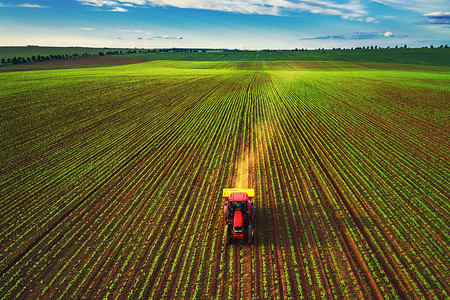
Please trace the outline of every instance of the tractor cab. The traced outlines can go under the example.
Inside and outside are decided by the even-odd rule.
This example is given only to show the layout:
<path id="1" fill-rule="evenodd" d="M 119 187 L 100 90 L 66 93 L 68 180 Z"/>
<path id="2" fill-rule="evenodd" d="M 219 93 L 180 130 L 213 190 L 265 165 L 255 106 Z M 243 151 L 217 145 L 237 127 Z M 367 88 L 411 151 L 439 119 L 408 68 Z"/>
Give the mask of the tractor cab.
<path id="1" fill-rule="evenodd" d="M 231 201 L 230 200 L 228 210 L 229 208 L 228 216 L 229 214 L 229 219 L 231 219 L 233 218 L 236 211 L 240 211 L 243 213 L 241 214 L 247 215 L 248 213 L 248 209 L 247 202 L 239 202 L 235 201 L 233 202 Z"/>

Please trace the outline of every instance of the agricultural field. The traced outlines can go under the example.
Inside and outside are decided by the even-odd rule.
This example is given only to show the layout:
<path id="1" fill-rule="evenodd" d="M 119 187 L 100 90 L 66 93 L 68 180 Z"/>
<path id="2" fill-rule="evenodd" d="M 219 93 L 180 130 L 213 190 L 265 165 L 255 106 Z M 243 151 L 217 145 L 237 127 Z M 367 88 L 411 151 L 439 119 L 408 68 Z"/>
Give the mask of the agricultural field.
<path id="1" fill-rule="evenodd" d="M 240 61 L 244 62 L 253 61 L 259 61 L 263 62 L 270 61 L 337 61 L 360 62 L 364 63 L 368 62 L 406 64 L 418 64 L 443 66 L 450 66 L 450 48 L 411 48 L 367 49 L 323 50 L 291 51 L 246 51 L 232 52 L 220 51 L 194 52 L 157 52 L 128 54 L 120 55 L 131 58 L 188 61 Z"/>
<path id="2" fill-rule="evenodd" d="M 0 223 L 0 298 L 35 298 L 226 299 L 416 299 L 423 298 L 446 299 L 450 298 L 450 123 L 450 68 L 445 66 L 339 61 L 193 61 L 158 60 L 127 65 L 77 69 L 30 71 L 0 73 L 1 124 Z M 253 245 L 238 242 L 226 246 L 223 240 L 222 189 L 227 187 L 254 187 L 256 208 Z"/>

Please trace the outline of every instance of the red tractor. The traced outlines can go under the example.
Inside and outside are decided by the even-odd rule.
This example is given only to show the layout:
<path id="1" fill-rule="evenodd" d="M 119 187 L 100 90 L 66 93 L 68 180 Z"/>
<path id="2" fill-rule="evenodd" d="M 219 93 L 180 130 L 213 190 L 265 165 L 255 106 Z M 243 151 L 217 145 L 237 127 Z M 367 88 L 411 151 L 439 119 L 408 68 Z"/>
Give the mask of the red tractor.
<path id="1" fill-rule="evenodd" d="M 254 189 L 242 189 L 235 188 L 231 189 L 223 189 L 223 196 L 226 200 L 223 207 L 225 220 L 224 239 L 226 244 L 231 244 L 233 239 L 244 239 L 246 238 L 249 244 L 253 244 L 253 238 L 252 233 L 254 206 L 252 200 L 254 197 Z"/>

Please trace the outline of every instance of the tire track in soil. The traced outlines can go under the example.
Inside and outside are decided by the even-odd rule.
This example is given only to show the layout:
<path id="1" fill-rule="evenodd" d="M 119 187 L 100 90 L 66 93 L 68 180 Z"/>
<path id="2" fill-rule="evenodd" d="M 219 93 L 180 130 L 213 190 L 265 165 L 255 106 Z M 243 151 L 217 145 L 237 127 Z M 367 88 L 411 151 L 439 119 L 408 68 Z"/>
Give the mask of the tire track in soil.
<path id="1" fill-rule="evenodd" d="M 258 165 L 256 156 L 255 157 L 254 145 L 256 138 L 256 134 L 252 129 L 249 147 L 249 154 L 252 159 L 250 159 L 249 172 L 249 187 L 253 187 L 255 190 L 255 197 L 252 201 L 253 204 L 252 209 L 252 231 L 253 241 L 252 245 L 249 245 L 250 265 L 249 267 L 251 272 L 249 290 L 249 298 L 253 299 L 261 297 L 257 295 L 259 287 L 258 283 L 263 281 L 258 281 L 256 272 L 261 269 L 262 274 L 261 262 L 262 256 L 260 251 L 257 251 L 260 249 L 254 244 L 259 242 L 259 233 L 259 218 L 256 211 L 256 204 L 258 200 L 259 191 L 260 187 L 255 176 Z M 252 125 L 256 124 L 256 120 L 253 120 Z M 253 112 L 252 116 L 256 115 Z"/>
<path id="2" fill-rule="evenodd" d="M 240 288 L 241 283 L 242 273 L 242 267 L 240 263 L 240 254 L 242 247 L 242 241 L 239 240 L 237 241 L 234 240 L 232 244 L 233 246 L 233 263 L 234 269 L 233 276 L 233 298 L 236 299 L 242 299 L 241 290 L 241 286 Z"/>
<path id="3" fill-rule="evenodd" d="M 237 241 L 239 245 L 238 253 L 239 253 L 240 275 L 243 282 L 242 289 L 240 287 L 240 297 L 237 299 L 247 299 L 251 298 L 252 272 L 251 266 L 252 262 L 252 246 L 248 244 L 247 240 L 244 236 L 244 239 Z M 242 252 L 243 264 L 240 263 L 240 256 Z M 247 184 L 251 184 L 250 178 L 247 182 Z M 241 287 L 241 284 L 238 285 Z"/>
<path id="4" fill-rule="evenodd" d="M 244 153 L 249 155 L 248 162 L 248 186 L 255 189 L 255 198 L 254 202 L 255 208 L 253 220 L 254 227 L 252 232 L 253 236 L 253 245 L 249 245 L 245 244 L 245 256 L 249 261 L 245 273 L 250 275 L 250 280 L 245 280 L 245 298 L 262 299 L 265 297 L 263 288 L 264 276 L 263 258 L 261 245 L 267 241 L 267 238 L 262 242 L 261 235 L 263 231 L 269 232 L 265 225 L 268 218 L 263 219 L 262 216 L 267 214 L 261 214 L 264 210 L 262 201 L 262 190 L 268 190 L 264 177 L 258 178 L 254 175 L 259 173 L 261 166 L 261 162 L 264 158 L 260 151 L 265 151 L 265 145 L 262 143 L 261 132 L 265 132 L 267 102 L 265 104 L 265 94 L 255 87 L 259 86 L 255 83 L 266 83 L 268 76 L 266 72 L 256 72 L 253 76 L 252 81 L 247 90 L 252 107 L 251 114 L 250 124 L 248 132 L 249 140 L 248 144 Z"/>

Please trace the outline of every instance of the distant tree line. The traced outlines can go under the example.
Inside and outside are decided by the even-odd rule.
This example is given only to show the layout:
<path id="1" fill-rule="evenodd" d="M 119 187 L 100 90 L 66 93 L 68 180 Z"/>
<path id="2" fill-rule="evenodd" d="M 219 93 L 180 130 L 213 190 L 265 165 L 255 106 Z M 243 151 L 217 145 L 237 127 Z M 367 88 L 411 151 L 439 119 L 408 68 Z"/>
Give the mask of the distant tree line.
<path id="1" fill-rule="evenodd" d="M 316 51 L 335 50 L 368 50 L 387 49 L 408 49 L 408 45 L 403 45 L 405 46 L 398 46 L 392 47 L 388 46 L 384 48 L 380 46 L 364 46 L 360 47 L 342 48 L 335 48 L 329 49 L 321 48 L 315 49 Z M 444 45 L 436 46 L 431 45 L 430 48 L 448 48 L 448 45 Z M 296 48 L 291 51 L 307 51 L 307 49 L 300 49 Z M 276 51 L 274 50 L 263 50 L 266 51 Z M 426 45 L 425 47 L 421 47 L 424 48 L 428 48 Z"/>
<path id="2" fill-rule="evenodd" d="M 178 48 L 171 48 L 169 49 L 130 49 L 125 51 L 121 50 L 110 51 L 104 52 L 99 52 L 100 57 L 101 56 L 106 55 L 114 55 L 133 54 L 149 53 L 168 52 L 191 52 L 195 53 L 200 52 L 206 52 L 206 50 L 204 49 L 198 49 Z"/>
<path id="3" fill-rule="evenodd" d="M 2 64 L 17 64 L 33 62 L 41 61 L 45 61 L 57 59 L 62 59 L 78 57 L 90 56 L 94 55 L 86 52 L 81 54 L 77 53 L 71 54 L 45 55 L 39 55 L 28 57 L 17 57 L 15 56 L 11 58 L 2 58 L 1 61 Z M 98 52 L 98 56 L 113 55 L 135 54 L 142 53 L 172 52 L 195 52 L 193 53 L 202 52 L 206 52 L 206 49 L 188 49 L 182 48 L 160 49 L 139 49 L 135 49 L 121 50 L 112 50 L 106 51 L 106 50 Z"/>
<path id="4" fill-rule="evenodd" d="M 408 49 L 408 47 L 406 44 L 403 46 L 398 46 L 398 45 L 394 47 L 387 46 L 384 48 L 380 46 L 364 46 L 360 47 L 342 48 L 334 48 L 330 49 L 320 48 L 314 50 L 318 50 L 320 51 L 329 50 L 368 50 L 387 49 Z M 434 47 L 433 45 L 430 45 L 430 48 L 448 48 L 448 45 L 442 45 Z M 292 51 L 306 51 L 306 49 L 300 49 L 296 48 Z M 427 48 L 429 47 L 425 46 L 421 48 Z"/>
<path id="5" fill-rule="evenodd" d="M 163 48 L 161 49 L 142 49 L 136 50 L 138 49 L 133 50 L 129 50 L 125 52 L 128 54 L 145 53 L 146 53 L 171 52 L 175 52 L 194 53 L 203 52 L 203 53 L 207 52 L 207 49 L 200 49 L 180 48 Z"/>
<path id="6" fill-rule="evenodd" d="M 435 47 L 432 45 L 430 45 L 430 48 L 448 48 L 448 45 L 440 45 L 439 47 Z M 427 46 L 423 46 L 425 47 L 421 47 L 424 48 L 429 48 Z"/>
<path id="7" fill-rule="evenodd" d="M 200 52 L 204 53 L 208 51 L 239 52 L 275 52 L 298 51 L 311 51 L 303 48 L 297 48 L 290 50 L 270 49 L 258 50 L 226 49 L 201 49 L 179 48 L 148 49 L 140 49 L 134 48 L 136 49 L 102 51 L 98 52 L 98 56 L 111 55 L 117 55 L 145 53 L 172 52 L 185 52 L 196 53 Z M 45 55 L 34 55 L 30 57 L 23 57 L 1 58 L 1 64 L 18 64 L 59 59 L 62 59 L 91 56 L 95 55 L 86 52 L 81 54 L 77 53 L 69 54 Z M 388 46 L 384 48 L 377 46 L 368 46 L 345 48 L 335 48 L 329 49 L 321 48 L 315 49 L 316 51 L 335 50 L 366 50 L 389 49 L 408 49 L 407 45 L 399 46 L 392 47 Z M 430 48 L 448 48 L 448 45 L 442 45 L 438 46 L 430 45 Z M 428 48 L 427 45 L 421 48 Z"/>
<path id="8" fill-rule="evenodd" d="M 72 58 L 81 56 L 83 57 L 88 56 L 92 56 L 86 52 L 87 53 L 83 53 L 80 55 L 79 53 L 69 54 L 46 55 L 34 55 L 30 57 L 18 57 L 14 56 L 13 58 L 2 58 L 1 61 L 2 64 L 17 64 L 42 61 L 47 61 L 51 60 L 60 59 Z"/>
<path id="9" fill-rule="evenodd" d="M 355 47 L 347 48 L 334 48 L 328 49 L 324 48 L 320 48 L 309 50 L 304 48 L 286 49 L 267 49 L 259 50 L 237 49 L 224 49 L 223 52 L 275 52 L 304 51 L 314 51 L 337 50 L 366 50 L 389 49 L 408 49 L 407 45 L 402 46 L 398 46 L 392 47 L 388 46 L 384 48 L 380 46 L 376 46 L 370 46 Z M 435 47 L 431 44 L 430 48 L 448 48 L 448 45 L 440 45 L 439 47 Z M 424 48 L 428 48 L 426 45 L 425 47 L 421 47 Z"/>

